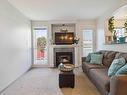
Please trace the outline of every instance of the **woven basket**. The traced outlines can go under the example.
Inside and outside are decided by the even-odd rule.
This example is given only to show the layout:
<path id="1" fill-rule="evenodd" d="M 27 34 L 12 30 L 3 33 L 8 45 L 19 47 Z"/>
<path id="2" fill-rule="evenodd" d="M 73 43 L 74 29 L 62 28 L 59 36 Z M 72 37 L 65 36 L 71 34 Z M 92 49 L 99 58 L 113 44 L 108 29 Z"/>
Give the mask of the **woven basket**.
<path id="1" fill-rule="evenodd" d="M 70 64 L 64 64 L 63 66 L 59 66 L 60 71 L 67 72 L 72 71 L 74 69 L 74 65 Z"/>

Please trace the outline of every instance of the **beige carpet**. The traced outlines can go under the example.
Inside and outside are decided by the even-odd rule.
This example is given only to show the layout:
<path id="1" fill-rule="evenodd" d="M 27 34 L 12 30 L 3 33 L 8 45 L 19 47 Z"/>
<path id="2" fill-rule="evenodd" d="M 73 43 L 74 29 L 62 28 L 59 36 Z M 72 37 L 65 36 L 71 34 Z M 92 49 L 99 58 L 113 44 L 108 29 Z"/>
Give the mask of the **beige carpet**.
<path id="1" fill-rule="evenodd" d="M 75 82 L 76 84 L 74 89 L 70 88 L 65 88 L 59 89 L 58 82 L 58 78 L 59 70 L 55 69 L 45 68 L 34 68 L 28 72 L 16 81 L 1 93 L 0 95 L 100 95 L 99 93 L 94 86 L 88 79 L 84 74 L 80 68 L 76 68 L 75 71 L 76 76 L 76 80 Z"/>

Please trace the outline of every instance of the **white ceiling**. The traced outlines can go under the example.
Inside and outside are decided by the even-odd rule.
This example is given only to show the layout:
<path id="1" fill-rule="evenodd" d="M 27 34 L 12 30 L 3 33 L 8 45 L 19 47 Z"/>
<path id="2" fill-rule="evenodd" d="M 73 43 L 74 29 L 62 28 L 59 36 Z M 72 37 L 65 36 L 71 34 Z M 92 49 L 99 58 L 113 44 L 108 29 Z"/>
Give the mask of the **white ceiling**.
<path id="1" fill-rule="evenodd" d="M 69 20 L 86 19 L 95 19 L 102 15 L 105 12 L 110 9 L 113 5 L 115 0 L 8 0 L 12 5 L 18 9 L 26 16 L 30 19 L 33 20 Z"/>

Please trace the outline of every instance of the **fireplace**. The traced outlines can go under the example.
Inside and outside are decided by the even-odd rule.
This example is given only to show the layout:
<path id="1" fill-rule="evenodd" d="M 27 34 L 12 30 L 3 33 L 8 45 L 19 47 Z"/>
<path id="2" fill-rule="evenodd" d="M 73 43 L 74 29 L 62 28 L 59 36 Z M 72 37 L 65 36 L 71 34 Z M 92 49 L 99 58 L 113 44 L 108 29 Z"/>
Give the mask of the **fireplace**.
<path id="1" fill-rule="evenodd" d="M 61 63 L 66 64 L 70 63 L 68 64 L 74 64 L 74 48 L 54 48 L 54 67 L 59 67 L 57 66 Z"/>

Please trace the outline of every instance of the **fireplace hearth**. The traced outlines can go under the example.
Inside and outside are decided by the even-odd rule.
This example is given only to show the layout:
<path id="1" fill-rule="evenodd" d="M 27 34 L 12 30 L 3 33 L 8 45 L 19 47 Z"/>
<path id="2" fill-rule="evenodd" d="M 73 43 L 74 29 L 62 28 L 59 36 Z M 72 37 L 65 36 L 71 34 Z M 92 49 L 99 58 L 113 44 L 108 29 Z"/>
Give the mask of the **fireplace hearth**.
<path id="1" fill-rule="evenodd" d="M 70 63 L 68 64 L 74 64 L 74 48 L 54 48 L 54 67 L 59 67 L 57 66 L 61 63 L 66 64 Z"/>

